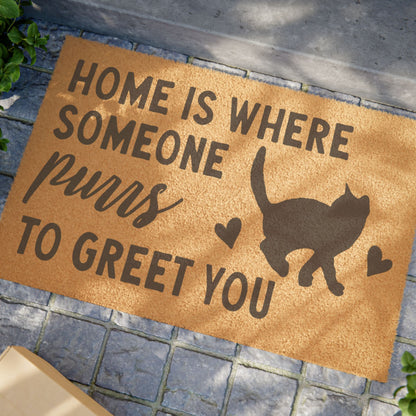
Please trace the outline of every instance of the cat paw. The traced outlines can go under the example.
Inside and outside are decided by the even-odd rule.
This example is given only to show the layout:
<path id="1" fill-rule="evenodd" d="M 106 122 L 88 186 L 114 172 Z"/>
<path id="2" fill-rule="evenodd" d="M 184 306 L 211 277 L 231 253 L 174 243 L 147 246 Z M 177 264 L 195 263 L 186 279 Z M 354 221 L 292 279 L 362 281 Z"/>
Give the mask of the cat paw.
<path id="1" fill-rule="evenodd" d="M 276 270 L 281 277 L 285 277 L 288 275 L 289 269 L 289 263 L 286 261 L 284 261 L 277 265 Z"/>
<path id="2" fill-rule="evenodd" d="M 329 290 L 336 296 L 342 296 L 344 292 L 344 287 L 343 285 L 339 283 L 334 283 L 336 284 L 331 285 L 331 287 L 329 287 Z"/>
<path id="3" fill-rule="evenodd" d="M 279 263 L 279 264 L 268 261 L 269 264 L 273 269 L 276 272 L 282 277 L 286 277 L 288 275 L 289 271 L 289 263 L 285 261 L 285 263 Z"/>
<path id="4" fill-rule="evenodd" d="M 260 245 L 260 247 L 264 254 L 267 261 L 272 268 L 282 277 L 286 277 L 289 272 L 289 263 L 285 259 L 282 254 L 273 249 L 267 240 L 263 240 Z"/>

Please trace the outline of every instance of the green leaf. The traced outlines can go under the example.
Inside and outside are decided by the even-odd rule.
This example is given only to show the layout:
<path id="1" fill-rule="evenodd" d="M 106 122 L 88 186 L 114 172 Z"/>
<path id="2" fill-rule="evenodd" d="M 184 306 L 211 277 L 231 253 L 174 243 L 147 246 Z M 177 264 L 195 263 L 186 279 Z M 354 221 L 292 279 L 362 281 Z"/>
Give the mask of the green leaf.
<path id="1" fill-rule="evenodd" d="M 19 65 L 10 61 L 8 62 L 6 62 L 6 64 L 4 68 L 5 68 L 5 72 L 8 73 L 13 70 L 14 66 L 15 67 Z"/>
<path id="2" fill-rule="evenodd" d="M 9 140 L 5 138 L 0 138 L 0 150 L 3 151 L 7 151 L 7 143 L 9 143 Z"/>
<path id="3" fill-rule="evenodd" d="M 13 63 L 18 65 L 22 63 L 24 59 L 24 55 L 22 51 L 18 48 L 15 48 L 13 52 L 13 55 L 9 61 L 9 63 Z"/>
<path id="4" fill-rule="evenodd" d="M 0 93 L 3 92 L 8 92 L 10 89 L 12 84 L 10 78 L 7 76 L 3 76 L 3 77 L 0 82 Z"/>
<path id="5" fill-rule="evenodd" d="M 0 16 L 10 19 L 14 19 L 18 17 L 19 17 L 20 11 L 19 13 L 19 8 L 15 1 L 13 0 L 1 0 L 0 3 Z"/>
<path id="6" fill-rule="evenodd" d="M 49 39 L 49 35 L 47 35 L 43 37 L 36 37 L 35 39 L 34 46 L 42 49 L 46 51 L 47 51 L 46 45 Z"/>
<path id="7" fill-rule="evenodd" d="M 0 57 L 3 57 L 1 58 L 6 59 L 8 56 L 9 55 L 6 47 L 1 42 L 0 45 Z"/>
<path id="8" fill-rule="evenodd" d="M 416 416 L 416 399 L 413 399 L 410 403 L 407 410 L 409 415 L 412 416 Z"/>
<path id="9" fill-rule="evenodd" d="M 9 75 L 12 82 L 13 83 L 17 82 L 20 77 L 20 70 L 19 66 L 16 66 L 10 74 L 11 75 Z"/>
<path id="10" fill-rule="evenodd" d="M 26 45 L 25 48 L 26 51 L 28 52 L 31 59 L 31 65 L 33 65 L 36 61 L 36 51 L 34 47 L 35 46 L 30 45 Z"/>
<path id="11" fill-rule="evenodd" d="M 410 400 L 412 399 L 404 398 L 400 400 L 399 401 L 399 407 L 402 412 L 402 416 L 416 416 L 416 399 Z"/>
<path id="12" fill-rule="evenodd" d="M 408 410 L 410 403 L 410 399 L 405 398 L 403 398 L 398 401 L 399 407 L 403 414 L 403 416 L 406 415 L 408 415 Z"/>
<path id="13" fill-rule="evenodd" d="M 407 386 L 409 391 L 412 390 L 413 390 L 414 393 L 416 390 L 416 374 L 412 374 L 414 375 L 409 375 L 406 377 L 407 381 Z"/>
<path id="14" fill-rule="evenodd" d="M 9 33 L 7 35 L 11 42 L 18 44 L 24 39 L 24 35 L 18 30 L 16 26 L 13 26 Z"/>
<path id="15" fill-rule="evenodd" d="M 40 36 L 38 28 L 36 23 L 32 22 L 29 26 L 27 32 L 27 36 L 31 38 L 31 39 L 35 39 L 38 36 Z"/>
<path id="16" fill-rule="evenodd" d="M 7 68 L 6 73 L 9 77 L 12 83 L 16 82 L 20 77 L 20 69 L 18 65 L 11 65 L 11 66 Z"/>
<path id="17" fill-rule="evenodd" d="M 414 356 L 409 352 L 407 351 L 406 350 L 403 354 L 401 359 L 402 365 L 405 365 L 413 363 L 415 360 Z"/>
<path id="18" fill-rule="evenodd" d="M 402 366 L 403 364 L 402 371 L 408 373 L 416 372 L 416 360 L 410 352 L 407 351 L 403 353 L 401 360 Z"/>
<path id="19" fill-rule="evenodd" d="M 44 38 L 36 38 L 34 43 L 36 47 L 44 47 L 46 44 L 48 40 L 46 37 Z"/>

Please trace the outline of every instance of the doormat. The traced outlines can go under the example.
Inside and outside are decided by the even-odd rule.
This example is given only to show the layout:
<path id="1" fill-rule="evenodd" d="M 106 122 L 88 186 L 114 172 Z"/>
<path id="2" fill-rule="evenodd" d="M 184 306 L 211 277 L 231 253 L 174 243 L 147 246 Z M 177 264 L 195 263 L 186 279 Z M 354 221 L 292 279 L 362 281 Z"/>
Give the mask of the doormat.
<path id="1" fill-rule="evenodd" d="M 415 229 L 416 124 L 413 120 L 189 65 L 70 37 L 65 42 L 0 222 L 1 278 L 291 357 L 381 381 L 386 382 Z"/>

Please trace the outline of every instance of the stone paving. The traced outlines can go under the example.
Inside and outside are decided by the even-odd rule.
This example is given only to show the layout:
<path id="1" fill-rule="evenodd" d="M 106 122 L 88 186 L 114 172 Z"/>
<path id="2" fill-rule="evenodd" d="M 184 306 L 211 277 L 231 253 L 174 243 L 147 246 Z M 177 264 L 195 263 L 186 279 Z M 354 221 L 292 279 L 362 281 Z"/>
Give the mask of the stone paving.
<path id="1" fill-rule="evenodd" d="M 416 356 L 416 244 L 409 269 L 400 320 L 388 381 L 384 384 L 207 336 L 6 281 L 0 279 L 0 353 L 9 345 L 22 345 L 43 357 L 73 382 L 116 416 L 161 416 L 165 415 L 224 416 L 274 415 L 279 416 L 391 416 L 400 414 L 392 395 L 395 388 L 404 383 L 405 379 L 401 372 L 400 357 L 406 349 Z M 0 209 L 1 213 L 64 39 L 68 34 L 154 55 L 290 88 L 416 119 L 416 114 L 344 94 L 226 66 L 141 44 L 38 21 L 42 34 L 51 34 L 47 53 L 40 52 L 35 67 L 24 67 L 20 79 L 9 93 L 1 96 L 0 103 L 5 109 L 0 115 L 0 126 L 5 136 L 11 139 L 8 153 L 0 153 Z"/>

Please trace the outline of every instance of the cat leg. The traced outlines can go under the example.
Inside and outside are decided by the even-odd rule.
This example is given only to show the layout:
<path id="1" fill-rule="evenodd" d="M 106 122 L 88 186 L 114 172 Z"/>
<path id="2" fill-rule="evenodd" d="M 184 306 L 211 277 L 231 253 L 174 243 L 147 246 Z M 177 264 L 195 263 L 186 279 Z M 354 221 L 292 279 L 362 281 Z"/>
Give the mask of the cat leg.
<path id="1" fill-rule="evenodd" d="M 266 239 L 261 242 L 260 247 L 264 254 L 269 265 L 282 277 L 286 277 L 289 271 L 289 264 L 285 258 L 287 254 L 278 249 L 277 245 L 270 240 Z"/>
<path id="2" fill-rule="evenodd" d="M 322 263 L 322 268 L 327 284 L 328 288 L 334 295 L 339 296 L 343 295 L 344 289 L 343 285 L 337 281 L 336 276 L 336 272 L 334 264 L 334 259 L 331 257 L 326 259 Z"/>
<path id="3" fill-rule="evenodd" d="M 299 285 L 304 287 L 308 287 L 312 285 L 313 278 L 313 274 L 320 266 L 320 261 L 319 256 L 315 253 L 314 253 L 311 258 L 307 261 L 301 269 L 298 276 L 298 281 Z"/>

